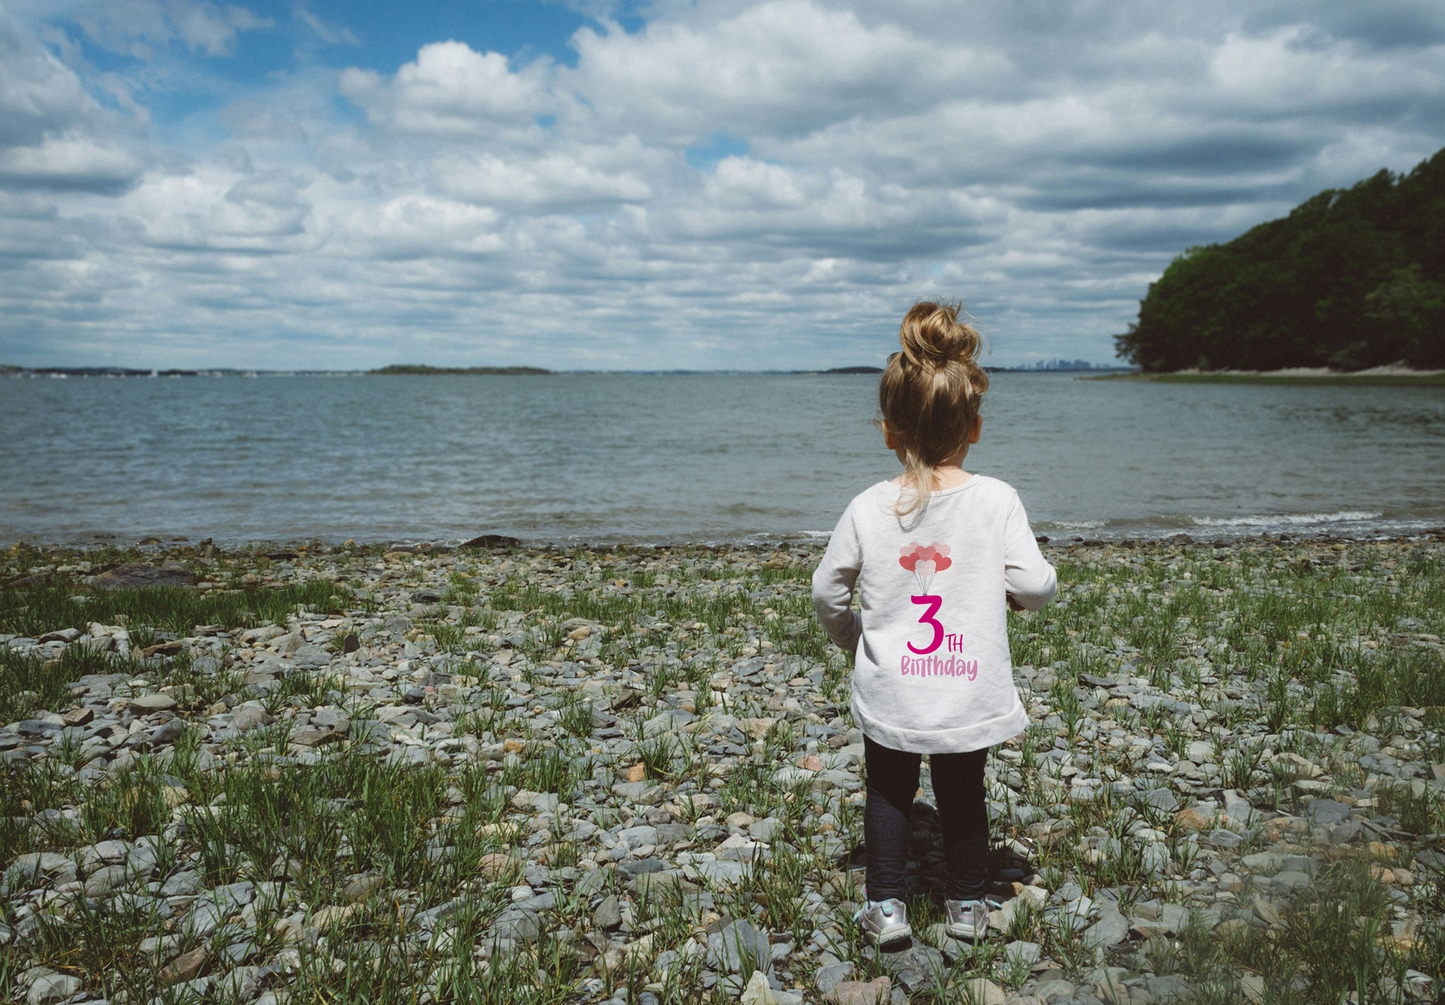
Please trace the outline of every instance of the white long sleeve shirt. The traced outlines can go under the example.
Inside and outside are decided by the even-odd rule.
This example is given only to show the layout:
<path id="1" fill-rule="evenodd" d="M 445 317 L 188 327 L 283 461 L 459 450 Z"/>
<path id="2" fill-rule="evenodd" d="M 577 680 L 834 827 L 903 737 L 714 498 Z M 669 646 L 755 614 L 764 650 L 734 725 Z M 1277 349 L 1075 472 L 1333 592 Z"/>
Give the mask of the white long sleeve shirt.
<path id="1" fill-rule="evenodd" d="M 1041 554 L 1015 489 L 1000 480 L 975 474 L 961 485 L 932 493 L 924 510 L 900 518 L 895 508 L 903 488 L 888 481 L 876 484 L 855 497 L 842 515 L 812 581 L 815 611 L 835 643 L 856 655 L 852 689 L 852 717 L 868 737 L 891 749 L 923 753 L 968 752 L 1001 743 L 1026 729 L 1027 715 L 1014 686 L 1007 636 L 1007 596 L 1028 610 L 1039 610 L 1054 598 L 1056 572 Z M 856 592 L 862 613 L 850 608 Z"/>

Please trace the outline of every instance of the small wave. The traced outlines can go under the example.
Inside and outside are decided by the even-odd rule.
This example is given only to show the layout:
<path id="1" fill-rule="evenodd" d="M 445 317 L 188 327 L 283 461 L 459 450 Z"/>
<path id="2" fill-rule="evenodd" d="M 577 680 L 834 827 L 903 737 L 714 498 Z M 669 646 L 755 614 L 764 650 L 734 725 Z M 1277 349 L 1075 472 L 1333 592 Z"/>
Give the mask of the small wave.
<path id="1" fill-rule="evenodd" d="M 1273 514 L 1238 517 L 1191 517 L 1192 522 L 1198 526 L 1211 527 L 1264 526 L 1273 525 L 1311 525 L 1376 520 L 1383 516 L 1382 512 L 1368 511 L 1341 511 L 1333 513 Z"/>
<path id="2" fill-rule="evenodd" d="M 1060 529 L 1074 530 L 1079 529 L 1099 529 L 1108 526 L 1108 520 L 1096 519 L 1094 520 L 1061 520 L 1049 521 L 1050 526 Z"/>

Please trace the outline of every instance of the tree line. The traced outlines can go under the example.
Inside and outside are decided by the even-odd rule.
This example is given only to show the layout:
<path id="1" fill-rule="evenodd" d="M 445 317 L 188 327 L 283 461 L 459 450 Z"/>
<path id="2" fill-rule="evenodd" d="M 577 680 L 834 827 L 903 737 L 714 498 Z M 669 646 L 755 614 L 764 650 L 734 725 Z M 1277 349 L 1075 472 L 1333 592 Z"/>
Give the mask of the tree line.
<path id="1" fill-rule="evenodd" d="M 1400 176 L 1385 170 L 1346 189 L 1322 191 L 1281 218 L 1260 225 L 1228 243 L 1191 247 L 1174 260 L 1141 300 L 1138 320 L 1114 340 L 1118 355 L 1149 373 L 1193 368 L 1266 370 L 1287 367 L 1327 367 L 1350 370 L 1400 362 L 1419 368 L 1445 368 L 1445 149 Z"/>

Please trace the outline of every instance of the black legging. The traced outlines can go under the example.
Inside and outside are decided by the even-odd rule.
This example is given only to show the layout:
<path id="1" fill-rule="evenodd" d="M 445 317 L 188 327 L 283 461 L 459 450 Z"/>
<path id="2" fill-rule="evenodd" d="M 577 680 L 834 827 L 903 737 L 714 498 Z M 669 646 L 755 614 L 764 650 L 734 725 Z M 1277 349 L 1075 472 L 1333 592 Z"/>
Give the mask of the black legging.
<path id="1" fill-rule="evenodd" d="M 865 812 L 865 841 L 867 852 L 867 896 L 874 901 L 905 897 L 912 808 L 919 782 L 921 755 L 889 749 L 864 736 L 868 793 Z M 988 748 L 969 753 L 930 754 L 932 780 L 942 830 L 947 866 L 946 898 L 952 900 L 982 899 L 988 886 L 988 823 L 983 772 Z"/>

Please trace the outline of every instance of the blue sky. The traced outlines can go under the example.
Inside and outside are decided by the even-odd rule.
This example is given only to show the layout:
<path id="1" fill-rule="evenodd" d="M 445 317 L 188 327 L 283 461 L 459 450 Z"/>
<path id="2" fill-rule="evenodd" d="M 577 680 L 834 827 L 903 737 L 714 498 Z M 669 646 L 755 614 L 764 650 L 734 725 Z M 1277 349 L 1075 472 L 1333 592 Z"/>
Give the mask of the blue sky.
<path id="1" fill-rule="evenodd" d="M 891 349 L 899 316 L 918 297 L 962 298 L 984 330 L 996 365 L 1063 357 L 1106 361 L 1151 280 L 1187 245 L 1228 239 L 1322 189 L 1413 164 L 1445 145 L 1445 6 L 1413 0 L 1157 4 L 1151 0 L 1020 2 L 785 0 L 627 4 L 471 0 L 416 5 L 172 0 L 11 0 L 0 8 L 0 363 L 151 366 L 364 367 L 393 362 L 535 364 L 566 368 L 788 368 L 875 363 Z"/>

